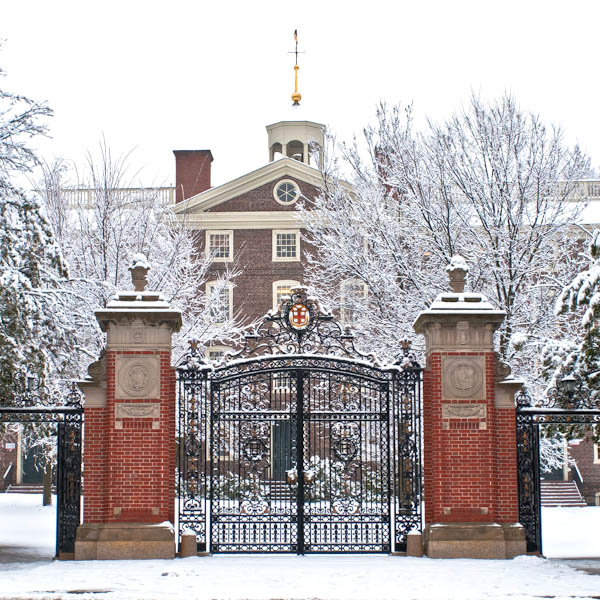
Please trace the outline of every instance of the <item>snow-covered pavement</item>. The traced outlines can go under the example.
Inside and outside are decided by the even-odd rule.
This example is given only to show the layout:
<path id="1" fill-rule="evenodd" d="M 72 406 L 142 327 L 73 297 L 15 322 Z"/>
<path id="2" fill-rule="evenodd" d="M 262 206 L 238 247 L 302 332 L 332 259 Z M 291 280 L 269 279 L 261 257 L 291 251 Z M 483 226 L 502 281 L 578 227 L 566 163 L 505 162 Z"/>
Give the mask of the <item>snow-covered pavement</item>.
<path id="1" fill-rule="evenodd" d="M 177 560 L 61 562 L 48 560 L 53 553 L 54 533 L 54 508 L 42 508 L 38 497 L 0 495 L 0 600 L 17 599 L 187 600 L 206 599 L 311 599 L 333 600 L 438 599 L 442 600 L 499 599 L 521 600 L 539 598 L 600 598 L 600 576 L 587 574 L 572 568 L 566 563 L 533 557 L 521 557 L 508 561 L 472 560 L 440 560 L 379 556 L 281 556 L 271 555 L 195 557 Z M 599 519 L 591 508 L 587 530 L 595 540 L 600 553 L 600 536 L 596 530 Z M 554 520 L 560 520 L 562 508 Z"/>

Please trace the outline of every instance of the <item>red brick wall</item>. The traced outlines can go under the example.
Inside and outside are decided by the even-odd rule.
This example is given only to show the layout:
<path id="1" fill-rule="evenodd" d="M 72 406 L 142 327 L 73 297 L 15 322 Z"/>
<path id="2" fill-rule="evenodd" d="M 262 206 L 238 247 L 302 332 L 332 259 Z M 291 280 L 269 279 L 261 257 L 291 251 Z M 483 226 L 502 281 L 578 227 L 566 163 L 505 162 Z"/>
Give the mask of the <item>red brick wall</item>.
<path id="1" fill-rule="evenodd" d="M 307 251 L 315 252 L 303 238 L 300 244 L 300 261 L 278 262 L 272 260 L 272 229 L 234 229 L 233 234 L 234 253 L 242 272 L 235 280 L 235 286 L 233 290 L 233 310 L 244 315 L 244 322 L 249 322 L 263 317 L 267 311 L 271 310 L 273 302 L 272 285 L 275 280 L 294 280 L 304 284 L 304 262 Z M 214 207 L 210 212 L 269 211 L 296 211 L 296 205 L 284 206 L 274 200 L 273 191 L 280 178 Z M 310 198 L 316 196 L 317 188 L 300 180 L 296 180 L 303 194 Z M 214 279 L 225 270 L 227 264 L 214 262 L 209 274 L 209 280 Z M 200 248 L 204 249 L 205 235 L 203 231 L 199 237 Z M 298 229 L 292 225 L 289 229 Z M 285 179 L 293 179 L 286 176 Z"/>
<path id="2" fill-rule="evenodd" d="M 107 429 L 108 425 L 106 417 L 107 412 L 106 408 L 92 408 L 86 407 L 84 411 L 84 438 L 83 463 L 84 523 L 101 523 L 106 521 L 107 505 L 106 473 L 107 469 L 106 455 L 108 450 L 107 441 Z"/>
<path id="3" fill-rule="evenodd" d="M 516 428 L 514 409 L 496 409 L 494 402 L 494 372 L 495 358 L 493 353 L 446 353 L 434 352 L 428 358 L 424 378 L 424 467 L 425 519 L 427 523 L 460 522 L 486 522 L 513 523 L 517 521 Z M 442 355 L 447 356 L 484 356 L 486 373 L 486 399 L 475 401 L 442 401 Z M 442 405 L 446 403 L 469 404 L 485 404 L 487 409 L 485 429 L 480 429 L 480 421 L 476 419 L 450 419 L 445 429 L 442 417 Z"/>
<path id="4" fill-rule="evenodd" d="M 112 522 L 151 522 L 174 521 L 175 417 L 175 372 L 170 363 L 170 352 L 122 352 L 108 351 L 107 356 L 107 402 L 105 408 L 86 408 L 85 414 L 84 471 L 84 521 L 89 523 Z M 135 403 L 160 402 L 160 429 L 152 429 L 152 418 L 122 418 L 122 429 L 116 429 L 114 415 L 115 403 L 122 401 L 115 398 L 115 359 L 117 355 L 130 355 L 154 354 L 160 356 L 161 382 L 160 398 L 148 398 L 141 400 L 126 399 L 122 402 Z"/>
<path id="5" fill-rule="evenodd" d="M 294 181 L 299 186 L 301 194 L 306 201 L 310 202 L 318 193 L 318 188 L 297 178 L 287 176 L 283 176 L 220 204 L 208 210 L 208 212 L 272 211 L 289 211 L 294 212 L 297 210 L 296 203 L 289 205 L 285 205 L 276 201 L 273 194 L 276 186 L 282 179 Z"/>

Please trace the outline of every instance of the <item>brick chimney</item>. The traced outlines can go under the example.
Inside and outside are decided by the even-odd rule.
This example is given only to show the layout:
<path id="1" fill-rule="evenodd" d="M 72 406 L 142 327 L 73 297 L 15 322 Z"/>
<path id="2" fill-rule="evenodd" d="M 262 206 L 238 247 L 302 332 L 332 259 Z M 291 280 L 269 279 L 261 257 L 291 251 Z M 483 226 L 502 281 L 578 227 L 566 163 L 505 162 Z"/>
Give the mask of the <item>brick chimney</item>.
<path id="1" fill-rule="evenodd" d="M 214 159 L 210 150 L 173 150 L 176 161 L 176 203 L 180 202 L 206 190 L 211 187 L 211 164 Z"/>

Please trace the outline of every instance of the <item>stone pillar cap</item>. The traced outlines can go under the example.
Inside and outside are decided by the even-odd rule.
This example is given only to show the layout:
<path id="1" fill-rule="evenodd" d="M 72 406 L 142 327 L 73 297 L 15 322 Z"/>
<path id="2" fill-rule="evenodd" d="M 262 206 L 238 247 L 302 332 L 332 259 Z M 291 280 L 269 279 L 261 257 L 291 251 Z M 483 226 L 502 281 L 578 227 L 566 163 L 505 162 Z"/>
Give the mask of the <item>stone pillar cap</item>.
<path id="1" fill-rule="evenodd" d="M 414 330 L 418 333 L 423 332 L 423 325 L 427 322 L 442 320 L 450 316 L 458 317 L 467 320 L 473 318 L 495 323 L 501 323 L 506 316 L 506 312 L 495 308 L 483 294 L 471 292 L 463 292 L 461 293 L 445 293 L 439 294 L 431 305 L 429 309 L 422 311 L 417 317 L 413 324 Z"/>
<path id="2" fill-rule="evenodd" d="M 504 311 L 497 311 L 484 294 L 473 292 L 463 292 L 459 293 L 447 292 L 438 295 L 428 310 L 437 312 L 441 311 L 445 312 L 449 311 L 453 312 L 462 311 L 466 311 L 470 312 L 476 311 L 480 312 L 483 311 L 487 312 L 491 311 L 502 312 L 504 315 Z"/>
<path id="3" fill-rule="evenodd" d="M 129 291 L 119 291 L 110 301 L 105 308 L 94 312 L 103 332 L 107 331 L 109 322 L 139 319 L 161 323 L 169 323 L 174 332 L 180 331 L 182 324 L 181 311 L 173 310 L 160 292 L 150 291 L 145 291 L 146 278 L 149 267 L 144 255 L 136 254 L 131 268 L 133 284 L 136 289 Z"/>
<path id="4" fill-rule="evenodd" d="M 493 304 L 482 293 L 464 291 L 468 269 L 466 262 L 460 255 L 454 255 L 446 269 L 450 279 L 450 286 L 453 291 L 439 294 L 428 309 L 421 312 L 413 323 L 413 327 L 417 333 L 421 333 L 425 323 L 453 316 L 465 319 L 475 318 L 479 321 L 483 320 L 493 323 L 501 323 L 506 316 L 506 312 L 495 308 Z"/>

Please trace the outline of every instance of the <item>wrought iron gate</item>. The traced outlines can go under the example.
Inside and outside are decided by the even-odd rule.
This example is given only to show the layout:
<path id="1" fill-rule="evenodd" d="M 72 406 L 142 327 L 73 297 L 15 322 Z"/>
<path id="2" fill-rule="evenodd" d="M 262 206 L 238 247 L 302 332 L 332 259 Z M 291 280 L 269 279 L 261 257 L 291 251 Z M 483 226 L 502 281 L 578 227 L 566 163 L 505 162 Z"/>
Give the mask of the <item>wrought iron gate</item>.
<path id="1" fill-rule="evenodd" d="M 179 392 L 179 531 L 194 530 L 200 550 L 216 552 L 385 552 L 405 550 L 408 531 L 421 528 L 420 395 L 421 371 L 406 343 L 399 363 L 383 369 L 356 351 L 351 335 L 345 334 L 331 316 L 322 313 L 317 303 L 306 298 L 303 289 L 295 289 L 291 298 L 284 299 L 276 315 L 268 316 L 255 335 L 248 337 L 246 347 L 232 360 L 214 369 L 205 364 L 194 347 L 178 370 Z"/>
<path id="2" fill-rule="evenodd" d="M 17 396 L 10 405 L 0 405 L 0 422 L 33 423 L 56 424 L 57 456 L 56 490 L 57 494 L 57 521 L 56 558 L 73 558 L 76 530 L 80 523 L 83 409 L 79 392 L 74 387 L 67 396 L 65 404 L 60 404 L 53 399 L 49 399 L 40 394 L 25 393 Z"/>
<path id="3" fill-rule="evenodd" d="M 534 404 L 528 393 L 524 391 L 517 395 L 517 449 L 519 512 L 519 521 L 525 529 L 527 546 L 527 552 L 542 553 L 540 472 L 540 426 L 544 425 L 565 426 L 592 425 L 600 423 L 600 401 L 592 399 L 589 390 L 579 381 L 577 388 L 570 391 L 561 393 L 556 387 L 542 400 Z"/>

